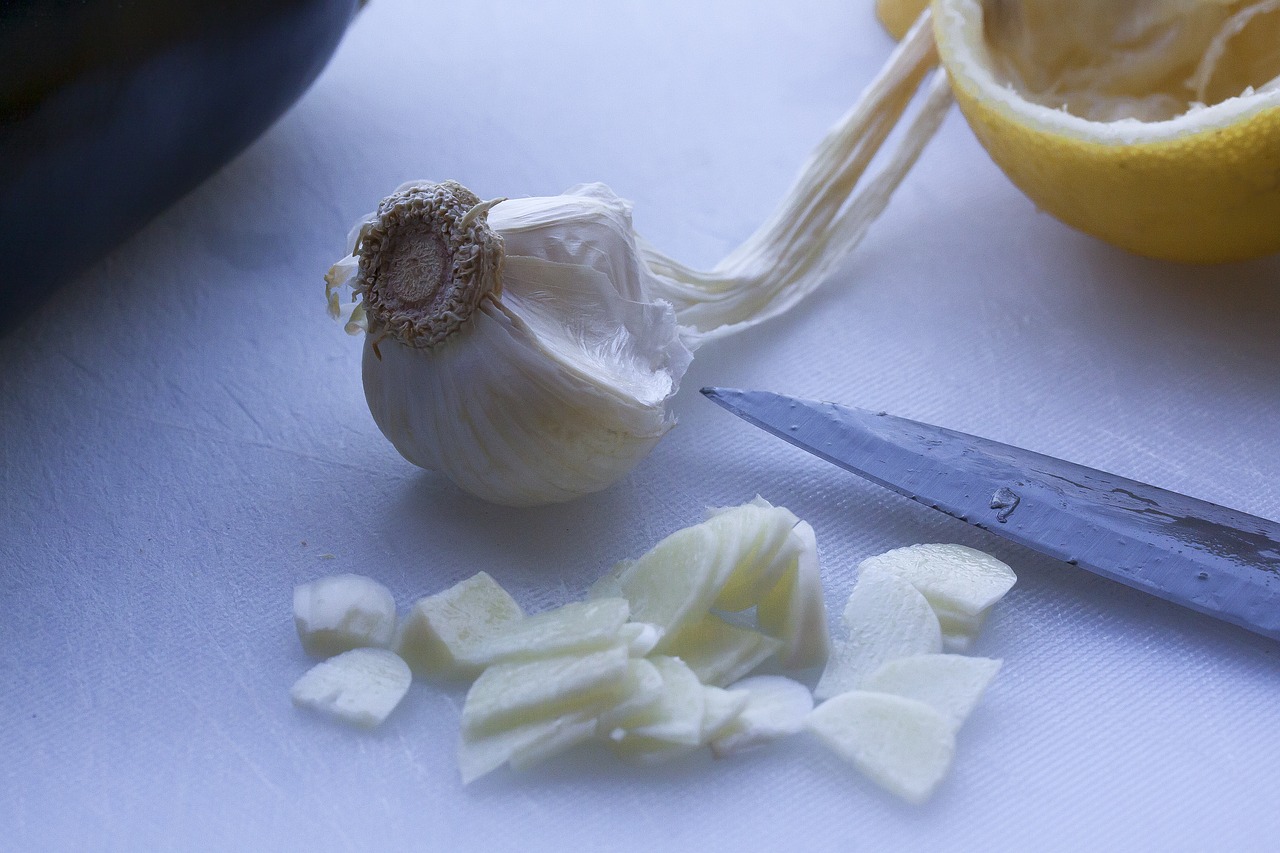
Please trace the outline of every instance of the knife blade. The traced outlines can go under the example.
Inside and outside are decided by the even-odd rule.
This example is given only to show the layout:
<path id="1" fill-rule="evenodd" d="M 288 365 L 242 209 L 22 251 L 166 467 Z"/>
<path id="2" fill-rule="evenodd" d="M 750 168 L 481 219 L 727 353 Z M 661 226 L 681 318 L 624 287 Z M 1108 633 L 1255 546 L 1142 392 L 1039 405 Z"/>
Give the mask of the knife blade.
<path id="1" fill-rule="evenodd" d="M 745 420 L 809 452 L 924 505 L 1065 562 L 1273 639 L 1280 639 L 1280 525 L 1269 520 L 1099 470 L 975 436 L 883 413 L 758 391 L 704 387 L 702 394 Z"/>

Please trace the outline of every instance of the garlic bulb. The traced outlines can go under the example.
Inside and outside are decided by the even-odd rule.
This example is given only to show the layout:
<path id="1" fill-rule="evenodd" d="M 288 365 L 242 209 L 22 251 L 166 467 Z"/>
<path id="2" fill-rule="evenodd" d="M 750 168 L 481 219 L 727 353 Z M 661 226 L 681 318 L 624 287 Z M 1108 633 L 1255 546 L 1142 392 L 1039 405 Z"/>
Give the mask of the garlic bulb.
<path id="1" fill-rule="evenodd" d="M 443 474 L 467 492 L 498 504 L 533 505 L 565 501 L 606 488 L 632 469 L 675 422 L 668 408 L 696 348 L 707 340 L 750 327 L 782 312 L 819 284 L 880 212 L 950 105 L 949 89 L 939 71 L 899 149 L 872 182 L 862 187 L 859 180 L 935 59 L 927 28 L 916 28 L 850 114 L 830 133 L 773 219 L 711 272 L 693 271 L 642 243 L 633 230 L 629 205 L 601 184 L 581 185 L 558 196 L 484 201 L 455 181 L 405 183 L 352 229 L 347 255 L 325 276 L 331 313 L 341 314 L 340 288 L 353 289 L 347 331 L 365 335 L 363 378 L 367 402 L 376 424 L 408 461 Z"/>
<path id="2" fill-rule="evenodd" d="M 628 207 L 600 185 L 584 186 L 560 196 L 484 203 L 456 182 L 401 186 L 358 230 L 355 263 L 333 273 L 333 287 L 355 280 L 366 331 L 363 374 L 366 397 L 375 421 L 404 457 L 421 467 L 441 472 L 469 493 L 502 504 L 529 505 L 562 501 L 605 488 L 631 469 L 674 423 L 666 406 L 692 356 L 681 342 L 672 307 L 646 297 L 652 285 L 635 243 Z"/>

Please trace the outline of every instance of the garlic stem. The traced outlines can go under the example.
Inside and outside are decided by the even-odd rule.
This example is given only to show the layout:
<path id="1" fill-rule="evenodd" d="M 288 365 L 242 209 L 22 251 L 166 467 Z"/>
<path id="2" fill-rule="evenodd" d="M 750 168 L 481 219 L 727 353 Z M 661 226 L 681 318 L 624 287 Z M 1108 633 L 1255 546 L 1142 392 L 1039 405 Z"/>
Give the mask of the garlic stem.
<path id="1" fill-rule="evenodd" d="M 374 343 L 386 336 L 419 348 L 432 348 L 458 330 L 473 314 L 484 297 L 500 292 L 503 256 L 503 239 L 488 226 L 485 213 L 502 199 L 484 202 L 457 182 L 447 181 L 437 184 L 407 184 L 381 202 L 376 217 L 363 228 L 357 240 L 358 264 L 356 279 Z"/>
<path id="2" fill-rule="evenodd" d="M 686 345 L 692 348 L 706 341 L 735 333 L 784 312 L 821 283 L 825 274 L 851 251 L 872 221 L 883 211 L 891 194 L 940 125 L 952 100 L 942 72 L 936 74 L 920 107 L 889 162 L 869 185 L 861 183 L 867 168 L 911 102 L 922 78 L 937 62 L 929 11 L 925 11 L 853 108 L 837 124 L 822 141 L 773 215 L 752 236 L 709 271 L 694 270 L 649 246 L 643 246 L 646 263 L 660 283 L 654 294 L 673 303 Z"/>

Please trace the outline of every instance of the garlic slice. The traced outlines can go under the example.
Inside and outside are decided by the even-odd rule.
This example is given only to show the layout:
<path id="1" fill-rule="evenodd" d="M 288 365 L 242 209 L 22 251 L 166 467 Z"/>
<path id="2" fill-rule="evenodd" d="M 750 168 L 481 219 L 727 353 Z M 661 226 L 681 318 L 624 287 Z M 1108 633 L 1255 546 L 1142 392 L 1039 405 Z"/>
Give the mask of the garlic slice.
<path id="1" fill-rule="evenodd" d="M 803 542 L 790 534 L 800 521 L 790 510 L 772 505 L 758 496 L 748 503 L 733 507 L 713 509 L 705 523 L 726 548 L 732 548 L 732 568 L 717 593 L 713 606 L 725 611 L 741 611 L 757 605 L 795 565 Z"/>
<path id="2" fill-rule="evenodd" d="M 385 586 L 370 578 L 354 574 L 342 574 L 323 578 L 296 586 L 293 595 L 293 611 L 296 630 L 305 651 L 313 657 L 329 657 L 358 647 L 386 647 L 392 642 L 396 627 L 396 609 L 393 596 Z"/>
<path id="3" fill-rule="evenodd" d="M 887 662 L 863 682 L 863 690 L 892 694 L 921 701 L 937 710 L 957 730 L 976 706 L 981 697 L 1001 667 L 1001 660 L 952 654 L 926 654 L 895 659 Z"/>
<path id="4" fill-rule="evenodd" d="M 661 675 L 663 683 L 660 700 L 644 715 L 643 722 L 637 725 L 620 726 L 608 732 L 608 738 L 616 754 L 644 763 L 668 759 L 697 747 L 702 744 L 702 729 L 706 703 L 705 689 L 692 671 L 677 658 L 658 655 L 649 659 Z"/>
<path id="5" fill-rule="evenodd" d="M 628 565 L 625 572 L 610 586 L 629 601 L 633 619 L 655 625 L 662 635 L 655 649 L 665 651 L 672 638 L 680 629 L 705 615 L 732 566 L 723 556 L 720 541 L 713 531 L 702 524 L 678 530 L 665 538 L 638 559 Z"/>
<path id="6" fill-rule="evenodd" d="M 661 711 L 660 707 L 665 683 L 662 674 L 652 661 L 645 659 L 633 659 L 628 662 L 627 673 L 622 689 L 622 697 L 617 703 L 597 716 L 597 733 L 606 737 L 616 729 L 643 725 L 655 721 Z"/>
<path id="7" fill-rule="evenodd" d="M 817 698 L 826 699 L 857 688 L 885 662 L 895 658 L 921 654 L 935 654 L 941 652 L 941 633 L 938 620 L 928 602 L 914 586 L 895 575 L 879 572 L 861 573 L 846 605 L 843 620 L 849 631 L 848 639 L 834 642 L 831 656 L 814 692 Z"/>
<path id="8" fill-rule="evenodd" d="M 745 676 L 775 654 L 783 646 L 781 641 L 751 629 L 732 624 L 711 612 L 697 622 L 684 627 L 667 646 L 668 653 L 681 659 L 704 684 L 721 687 Z"/>
<path id="9" fill-rule="evenodd" d="M 879 174 L 863 182 L 862 177 L 935 58 L 931 38 L 924 32 L 904 39 L 885 69 L 818 148 L 772 219 L 714 269 L 704 273 L 686 267 L 643 244 L 632 229 L 630 206 L 600 184 L 572 188 L 560 196 L 484 201 L 454 181 L 406 183 L 353 228 L 348 254 L 325 275 L 330 313 L 343 315 L 337 292 L 348 285 L 357 301 L 346 320 L 347 330 L 366 335 L 362 374 L 367 402 L 377 426 L 409 462 L 443 474 L 468 493 L 499 504 L 532 505 L 565 501 L 606 488 L 627 474 L 675 422 L 668 408 L 695 349 L 706 340 L 748 328 L 785 310 L 817 286 L 858 242 L 939 125 L 951 101 L 944 77 L 936 77 L 910 129 Z"/>
<path id="10" fill-rule="evenodd" d="M 291 690 L 291 699 L 296 706 L 313 710 L 340 721 L 364 728 L 372 728 L 381 724 L 405 696 L 411 683 L 411 672 L 403 660 L 389 650 L 373 648 L 356 648 L 317 664 L 300 677 Z"/>
<path id="11" fill-rule="evenodd" d="M 397 644 L 397 651 L 408 663 L 415 674 L 425 677 L 472 677 L 479 673 L 479 667 L 460 664 L 459 657 L 465 657 L 467 649 L 523 618 L 523 613 L 517 602 L 486 572 L 479 573 L 437 594 L 425 597 L 415 602 L 403 624 Z"/>
<path id="12" fill-rule="evenodd" d="M 779 665 L 789 669 L 801 669 L 825 664 L 831 652 L 831 642 L 820 573 L 815 532 L 807 522 L 800 521 L 790 533 L 801 544 L 796 562 L 775 587 L 758 604 L 757 617 L 761 630 L 782 640 L 783 645 L 778 654 Z"/>
<path id="13" fill-rule="evenodd" d="M 610 598 L 581 602 L 571 602 L 551 610 L 504 623 L 474 640 L 456 645 L 454 651 L 456 665 L 467 671 L 478 670 L 500 662 L 528 660 L 583 651 L 592 651 L 624 642 L 620 632 L 630 612 L 626 599 Z M 631 638 L 624 638 L 630 652 Z"/>
<path id="14" fill-rule="evenodd" d="M 746 690 L 730 689 L 707 685 L 704 689 L 704 712 L 702 721 L 700 742 L 704 744 L 714 743 L 714 739 L 722 736 L 736 724 L 749 701 L 749 694 Z"/>
<path id="15" fill-rule="evenodd" d="M 619 564 L 592 587 L 592 596 L 619 595 L 630 600 L 633 619 L 654 623 L 663 634 L 656 647 L 659 652 L 671 653 L 678 634 L 688 626 L 699 623 L 713 607 L 725 610 L 743 610 L 757 604 L 792 570 L 805 543 L 790 533 L 799 521 L 788 509 L 773 506 L 759 497 L 740 506 L 714 510 L 706 521 L 674 532 L 637 559 Z"/>
<path id="16" fill-rule="evenodd" d="M 537 720 L 487 734 L 469 736 L 464 733 L 457 750 L 457 760 L 463 784 L 466 785 L 506 764 L 518 769 L 528 767 L 591 738 L 595 730 L 595 720 L 589 713 L 575 712 L 552 718 Z"/>
<path id="17" fill-rule="evenodd" d="M 627 644 L 629 654 L 633 657 L 642 658 L 651 653 L 661 639 L 662 633 L 655 625 L 644 622 L 628 622 L 619 628 L 618 637 Z"/>
<path id="18" fill-rule="evenodd" d="M 954 757 L 955 737 L 950 722 L 924 702 L 893 695 L 853 690 L 827 701 L 811 712 L 805 726 L 830 748 L 882 787 L 909 802 L 917 804 L 926 801 L 946 774 Z"/>
<path id="19" fill-rule="evenodd" d="M 805 722 L 814 706 L 813 697 L 804 685 L 786 677 L 765 675 L 744 679 L 731 685 L 730 692 L 742 692 L 747 699 L 737 719 L 711 740 L 712 753 L 719 758 L 757 747 L 777 739 L 798 733 L 804 729 Z"/>
<path id="20" fill-rule="evenodd" d="M 930 543 L 901 547 L 866 559 L 859 566 L 859 572 L 887 572 L 907 580 L 921 592 L 936 612 L 948 646 L 955 651 L 964 651 L 977 635 L 989 611 L 1016 582 L 1016 575 L 1008 565 L 987 553 L 963 545 Z"/>
<path id="21" fill-rule="evenodd" d="M 482 735 L 551 717 L 577 712 L 596 714 L 614 705 L 625 695 L 630 666 L 626 648 L 620 645 L 606 650 L 547 658 L 524 662 L 496 664 L 484 670 L 471 686 L 464 702 L 462 720 L 464 735 Z"/>

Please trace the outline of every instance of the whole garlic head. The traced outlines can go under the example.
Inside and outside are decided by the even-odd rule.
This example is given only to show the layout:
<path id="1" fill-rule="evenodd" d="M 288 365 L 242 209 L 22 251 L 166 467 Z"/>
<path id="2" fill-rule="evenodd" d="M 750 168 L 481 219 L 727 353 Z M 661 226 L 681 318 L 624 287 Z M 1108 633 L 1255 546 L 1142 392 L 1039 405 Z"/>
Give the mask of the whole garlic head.
<path id="1" fill-rule="evenodd" d="M 672 307 L 648 295 L 654 290 L 636 244 L 628 206 L 600 184 L 577 187 L 560 196 L 484 202 L 456 182 L 405 184 L 357 227 L 351 254 L 329 273 L 331 305 L 336 287 L 350 283 L 360 301 L 353 323 L 366 329 L 362 374 L 367 401 L 376 423 L 406 460 L 442 473 L 467 492 L 498 504 L 532 505 L 565 501 L 605 488 L 625 475 L 675 422 L 666 407 L 692 357 L 681 341 Z"/>

